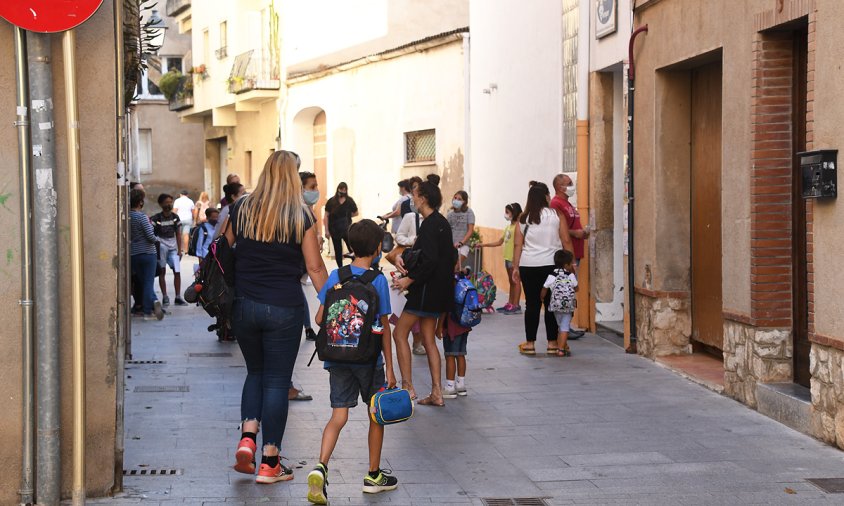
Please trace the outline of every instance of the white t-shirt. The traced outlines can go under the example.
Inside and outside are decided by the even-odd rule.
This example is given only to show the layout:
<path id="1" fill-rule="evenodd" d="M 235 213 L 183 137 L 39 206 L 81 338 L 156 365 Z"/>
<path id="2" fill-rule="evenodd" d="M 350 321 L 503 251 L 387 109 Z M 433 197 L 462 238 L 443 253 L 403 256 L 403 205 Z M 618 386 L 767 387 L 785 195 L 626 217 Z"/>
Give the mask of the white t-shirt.
<path id="1" fill-rule="evenodd" d="M 399 226 L 401 225 L 402 216 L 392 218 L 391 228 L 391 232 L 394 234 L 398 233 Z M 399 209 L 402 203 L 411 197 L 408 195 L 402 195 L 394 205 L 392 209 L 395 211 Z"/>
<path id="2" fill-rule="evenodd" d="M 523 267 L 530 267 L 553 266 L 555 253 L 562 248 L 559 232 L 560 222 L 557 212 L 550 208 L 543 208 L 540 217 L 540 224 L 519 224 L 521 230 L 525 237 L 519 265 Z"/>
<path id="3" fill-rule="evenodd" d="M 195 208 L 195 204 L 188 196 L 183 195 L 174 201 L 174 210 L 179 217 L 181 222 L 184 224 L 193 224 L 193 211 Z"/>
<path id="4" fill-rule="evenodd" d="M 556 281 L 556 275 L 551 274 L 547 277 L 543 287 L 549 289 L 553 288 Z M 568 276 L 570 282 L 573 287 L 577 287 L 578 285 L 577 279 L 575 273 L 569 273 Z"/>
<path id="5" fill-rule="evenodd" d="M 420 227 L 423 220 L 422 216 L 412 212 L 406 214 L 402 219 L 399 227 L 396 233 L 396 242 L 402 246 L 411 247 L 415 242 L 418 231 L 416 225 L 417 215 L 419 221 Z"/>

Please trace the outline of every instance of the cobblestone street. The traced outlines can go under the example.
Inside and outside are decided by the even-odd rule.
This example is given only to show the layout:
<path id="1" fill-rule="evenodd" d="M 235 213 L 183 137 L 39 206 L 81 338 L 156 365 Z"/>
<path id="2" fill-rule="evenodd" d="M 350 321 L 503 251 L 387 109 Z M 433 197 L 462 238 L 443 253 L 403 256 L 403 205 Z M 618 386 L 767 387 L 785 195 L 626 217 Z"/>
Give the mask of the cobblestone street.
<path id="1" fill-rule="evenodd" d="M 628 355 L 615 345 L 593 334 L 572 343 L 573 358 L 521 357 L 515 349 L 523 330 L 521 316 L 487 315 L 469 338 L 468 397 L 448 401 L 445 409 L 418 407 L 412 421 L 387 428 L 383 467 L 392 469 L 401 484 L 396 492 L 364 497 L 360 485 L 366 469 L 366 411 L 358 406 L 341 437 L 329 477 L 329 497 L 333 504 L 481 504 L 481 498 L 542 497 L 550 504 L 842 504 L 841 496 L 827 495 L 804 479 L 842 476 L 844 454 L 765 417 L 736 402 L 690 382 L 642 357 Z M 306 477 L 318 454 L 322 426 L 329 416 L 328 376 L 319 363 L 306 367 L 314 346 L 303 341 L 293 381 L 314 397 L 314 401 L 292 403 L 282 452 L 296 473 L 293 482 L 262 486 L 231 470 L 238 431 L 240 393 L 245 370 L 237 345 L 218 343 L 204 328 L 211 322 L 199 308 L 174 308 L 163 322 L 133 322 L 133 361 L 163 361 L 126 364 L 126 470 L 178 469 L 180 476 L 125 476 L 125 493 L 115 498 L 96 500 L 93 504 L 306 504 Z M 422 393 L 429 384 L 425 357 L 414 357 L 416 384 Z M 156 388 L 185 391 L 150 392 Z"/>

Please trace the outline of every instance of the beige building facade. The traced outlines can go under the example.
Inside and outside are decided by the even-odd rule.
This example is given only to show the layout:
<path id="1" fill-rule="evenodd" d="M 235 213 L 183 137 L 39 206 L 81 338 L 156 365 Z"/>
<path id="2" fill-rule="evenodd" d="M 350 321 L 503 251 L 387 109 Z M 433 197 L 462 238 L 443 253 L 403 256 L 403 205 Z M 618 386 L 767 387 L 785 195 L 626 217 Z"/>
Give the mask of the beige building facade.
<path id="1" fill-rule="evenodd" d="M 117 161 L 115 64 L 114 15 L 111 2 L 104 2 L 95 15 L 76 30 L 80 148 L 82 169 L 85 287 L 85 330 L 87 349 L 87 487 L 89 496 L 104 496 L 121 485 L 122 454 L 117 449 L 117 438 L 122 435 L 122 425 L 117 419 L 118 406 L 122 404 L 122 356 L 118 358 L 118 218 L 116 172 Z M 3 352 L 0 358 L 0 391 L 5 402 L 0 418 L 0 463 L 5 471 L 0 476 L 0 504 L 18 504 L 21 473 L 22 396 L 21 385 L 21 273 L 20 182 L 18 174 L 16 129 L 0 128 L 0 164 L 2 203 L 0 217 L 0 236 L 6 247 L 6 261 L 0 272 L 0 323 Z M 61 422 L 61 491 L 66 498 L 70 496 L 72 439 L 71 288 L 69 260 L 69 199 L 64 79 L 61 35 L 52 37 L 53 104 L 56 156 L 54 185 L 57 201 L 59 274 Z M 15 111 L 14 30 L 9 23 L 0 19 L 0 59 L 8 64 L 0 66 L 0 102 L 6 111 Z M 87 70 L 97 69 L 96 78 L 90 79 Z M 13 115 L 6 114 L 7 124 L 11 125 Z"/>
<path id="2" fill-rule="evenodd" d="M 830 0 L 770 0 L 701 2 L 637 0 L 633 26 L 649 25 L 649 33 L 636 42 L 635 175 L 635 282 L 639 352 L 649 356 L 704 352 L 723 358 L 724 393 L 821 439 L 844 448 L 844 310 L 841 305 L 840 237 L 844 210 L 835 198 L 802 198 L 807 187 L 799 163 L 813 161 L 797 152 L 838 148 L 844 136 L 840 121 L 844 108 L 839 60 L 844 41 L 836 22 L 844 13 L 844 4 Z M 792 406 L 788 415 L 775 407 Z"/>

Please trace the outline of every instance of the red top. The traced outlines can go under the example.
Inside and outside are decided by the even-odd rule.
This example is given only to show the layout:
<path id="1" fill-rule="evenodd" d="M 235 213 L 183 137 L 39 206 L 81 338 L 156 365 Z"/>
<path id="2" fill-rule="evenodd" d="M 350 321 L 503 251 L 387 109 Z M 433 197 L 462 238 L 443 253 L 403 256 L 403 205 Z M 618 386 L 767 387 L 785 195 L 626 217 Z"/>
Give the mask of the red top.
<path id="1" fill-rule="evenodd" d="M 577 210 L 569 201 L 558 196 L 554 196 L 550 203 L 550 207 L 558 211 L 561 215 L 565 217 L 569 230 L 582 230 L 583 228 L 580 220 L 580 216 Z M 571 237 L 573 245 L 575 259 L 582 259 L 584 255 L 584 240 L 579 238 Z"/>

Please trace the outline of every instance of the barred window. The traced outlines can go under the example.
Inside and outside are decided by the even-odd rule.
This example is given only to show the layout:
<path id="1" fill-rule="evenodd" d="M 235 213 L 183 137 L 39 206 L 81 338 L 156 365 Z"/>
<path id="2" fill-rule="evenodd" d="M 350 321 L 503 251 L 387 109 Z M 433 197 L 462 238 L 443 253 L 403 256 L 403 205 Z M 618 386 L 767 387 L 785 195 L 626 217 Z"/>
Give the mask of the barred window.
<path id="1" fill-rule="evenodd" d="M 405 132 L 405 161 L 406 163 L 435 161 L 436 153 L 436 136 L 435 129 Z"/>

